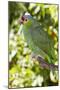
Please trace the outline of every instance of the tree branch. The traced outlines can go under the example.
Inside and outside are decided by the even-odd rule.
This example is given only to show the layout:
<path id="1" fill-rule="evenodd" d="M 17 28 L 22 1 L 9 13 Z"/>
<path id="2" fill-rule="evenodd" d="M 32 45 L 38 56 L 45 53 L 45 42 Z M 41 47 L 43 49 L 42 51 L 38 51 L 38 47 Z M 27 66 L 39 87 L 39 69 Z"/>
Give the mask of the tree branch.
<path id="1" fill-rule="evenodd" d="M 43 58 L 39 56 L 33 55 L 32 58 L 35 58 L 37 61 L 38 59 L 38 61 L 42 68 L 53 70 L 58 70 L 58 65 L 50 64 L 46 62 Z"/>
<path id="2" fill-rule="evenodd" d="M 56 65 L 47 63 L 42 57 L 38 56 L 37 59 L 39 63 L 40 63 L 43 68 L 50 69 L 51 70 L 58 69 L 58 66 Z"/>

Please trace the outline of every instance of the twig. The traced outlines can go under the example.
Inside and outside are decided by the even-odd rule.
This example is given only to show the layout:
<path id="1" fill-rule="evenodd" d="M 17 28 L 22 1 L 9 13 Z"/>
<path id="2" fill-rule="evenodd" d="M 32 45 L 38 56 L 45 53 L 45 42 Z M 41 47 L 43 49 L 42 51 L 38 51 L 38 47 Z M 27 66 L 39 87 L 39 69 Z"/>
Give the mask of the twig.
<path id="1" fill-rule="evenodd" d="M 47 63 L 42 57 L 38 56 L 37 59 L 39 63 L 40 63 L 42 67 L 48 69 L 52 70 L 57 69 L 58 71 L 58 66 L 56 65 Z"/>
<path id="2" fill-rule="evenodd" d="M 50 64 L 46 62 L 43 58 L 39 56 L 33 55 L 32 58 L 36 58 L 34 59 L 38 60 L 39 64 L 43 67 L 41 68 L 44 68 L 52 70 L 58 70 L 58 65 Z"/>

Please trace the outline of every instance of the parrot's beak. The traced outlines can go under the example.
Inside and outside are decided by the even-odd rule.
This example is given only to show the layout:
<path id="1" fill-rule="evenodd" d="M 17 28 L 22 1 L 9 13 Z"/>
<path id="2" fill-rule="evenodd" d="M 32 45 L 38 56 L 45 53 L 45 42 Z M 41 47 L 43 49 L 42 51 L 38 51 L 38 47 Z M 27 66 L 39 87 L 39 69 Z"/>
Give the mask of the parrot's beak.
<path id="1" fill-rule="evenodd" d="M 25 21 L 27 21 L 26 17 L 23 16 L 18 20 L 19 24 L 24 24 Z"/>

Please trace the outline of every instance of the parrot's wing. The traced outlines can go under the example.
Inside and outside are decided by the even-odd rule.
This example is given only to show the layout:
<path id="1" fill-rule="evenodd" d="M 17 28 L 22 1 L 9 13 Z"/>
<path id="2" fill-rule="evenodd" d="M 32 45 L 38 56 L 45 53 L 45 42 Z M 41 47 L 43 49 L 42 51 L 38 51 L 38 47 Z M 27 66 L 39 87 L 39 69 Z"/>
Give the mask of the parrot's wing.
<path id="1" fill-rule="evenodd" d="M 45 30 L 44 32 L 43 28 L 37 23 L 32 26 L 30 31 L 32 40 L 35 45 L 36 46 L 40 49 L 45 53 L 51 57 L 52 59 L 53 57 L 52 58 L 53 55 L 54 50 L 53 49 L 54 45 L 54 41 L 52 37 L 48 35 L 48 34 Z"/>

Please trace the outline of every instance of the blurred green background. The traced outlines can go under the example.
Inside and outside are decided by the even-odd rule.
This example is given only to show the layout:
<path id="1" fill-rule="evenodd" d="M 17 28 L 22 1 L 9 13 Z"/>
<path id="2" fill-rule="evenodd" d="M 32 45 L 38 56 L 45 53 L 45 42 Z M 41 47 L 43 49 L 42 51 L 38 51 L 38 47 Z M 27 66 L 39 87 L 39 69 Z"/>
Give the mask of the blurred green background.
<path id="1" fill-rule="evenodd" d="M 32 52 L 29 48 L 26 42 L 25 42 L 23 34 L 20 33 L 20 23 L 19 25 L 18 20 L 24 13 L 29 12 L 33 17 L 34 18 L 38 20 L 42 25 L 46 30 L 47 28 L 47 30 L 49 34 L 51 30 L 52 31 L 57 35 L 54 37 L 55 43 L 56 41 L 54 48 L 55 46 L 55 51 L 57 58 L 58 56 L 58 47 L 57 49 L 58 41 L 58 5 L 45 4 L 33 3 L 29 3 L 13 2 L 8 2 L 8 6 L 9 22 L 9 88 L 13 88 L 28 87 L 43 86 L 43 87 L 46 86 L 54 86 L 58 85 L 58 71 L 52 71 L 44 69 L 42 69 L 37 61 L 35 62 L 34 63 L 31 57 L 31 54 Z M 58 64 L 58 57 L 56 61 L 54 61 L 54 64 Z"/>

